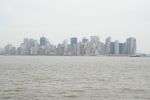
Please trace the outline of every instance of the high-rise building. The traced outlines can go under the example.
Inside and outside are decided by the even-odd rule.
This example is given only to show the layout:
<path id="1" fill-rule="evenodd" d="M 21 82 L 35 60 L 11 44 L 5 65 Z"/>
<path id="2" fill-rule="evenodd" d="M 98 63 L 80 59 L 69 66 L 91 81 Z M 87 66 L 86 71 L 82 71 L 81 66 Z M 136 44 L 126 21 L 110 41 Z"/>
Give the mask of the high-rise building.
<path id="1" fill-rule="evenodd" d="M 126 43 L 119 43 L 119 54 L 126 54 Z"/>
<path id="2" fill-rule="evenodd" d="M 115 55 L 119 55 L 119 43 L 120 42 L 116 41 L 114 43 L 114 53 Z"/>
<path id="3" fill-rule="evenodd" d="M 81 54 L 81 43 L 80 41 L 77 45 L 77 56 L 80 56 Z"/>
<path id="4" fill-rule="evenodd" d="M 91 36 L 91 43 L 93 43 L 98 44 L 96 43 L 100 42 L 100 40 L 98 36 Z"/>
<path id="5" fill-rule="evenodd" d="M 40 46 L 46 46 L 46 38 L 45 37 L 41 37 L 40 40 Z"/>
<path id="6" fill-rule="evenodd" d="M 83 38 L 82 41 L 82 43 L 80 43 L 80 55 L 84 56 L 85 54 L 86 56 L 86 48 L 89 42 L 90 41 L 86 38 Z"/>
<path id="7" fill-rule="evenodd" d="M 24 38 L 24 40 L 22 44 L 21 45 L 21 54 L 24 55 L 30 55 L 31 53 L 31 44 L 30 39 L 26 38 Z"/>
<path id="8" fill-rule="evenodd" d="M 110 45 L 110 54 L 119 55 L 119 42 L 117 41 L 113 42 L 111 42 Z"/>
<path id="9" fill-rule="evenodd" d="M 67 56 L 68 54 L 68 40 L 64 40 L 63 42 L 64 50 L 64 56 Z"/>
<path id="10" fill-rule="evenodd" d="M 105 43 L 105 52 L 106 54 L 110 54 L 110 49 L 111 41 L 111 37 L 107 37 L 109 38 L 106 38 Z"/>
<path id="11" fill-rule="evenodd" d="M 100 42 L 100 54 L 102 54 L 102 56 L 105 52 L 105 46 L 103 42 Z"/>
<path id="12" fill-rule="evenodd" d="M 70 48 L 71 52 L 70 51 L 71 55 L 72 56 L 76 56 L 77 54 L 77 49 L 78 39 L 76 37 L 72 37 L 70 41 L 71 43 L 70 47 L 71 45 L 71 50 Z"/>
<path id="13" fill-rule="evenodd" d="M 77 45 L 77 40 L 79 40 L 75 37 L 72 37 L 71 40 L 71 45 Z"/>
<path id="14" fill-rule="evenodd" d="M 58 44 L 57 49 L 57 55 L 62 56 L 64 55 L 64 45 L 62 44 Z"/>
<path id="15" fill-rule="evenodd" d="M 88 39 L 84 38 L 82 39 L 82 43 L 84 43 L 88 42 Z"/>
<path id="16" fill-rule="evenodd" d="M 91 51 L 91 55 L 99 55 L 100 53 L 100 40 L 98 36 L 91 36 L 90 47 Z"/>
<path id="17" fill-rule="evenodd" d="M 30 40 L 32 41 L 31 44 L 32 44 L 31 51 L 31 55 L 38 55 L 38 51 L 39 47 L 38 42 L 35 40 Z"/>
<path id="18" fill-rule="evenodd" d="M 16 55 L 17 54 L 17 50 L 15 46 L 14 48 L 11 44 L 9 44 L 5 46 L 5 54 L 12 55 Z"/>
<path id="19" fill-rule="evenodd" d="M 34 52 L 37 52 L 38 47 L 37 49 L 38 46 L 38 42 L 36 40 L 32 39 L 24 38 L 24 41 L 23 42 L 20 46 L 20 54 L 23 55 L 33 55 L 38 54 Z"/>
<path id="20" fill-rule="evenodd" d="M 136 55 L 136 39 L 132 37 L 128 38 L 127 38 L 126 42 L 127 52 L 128 55 Z"/>
<path id="21" fill-rule="evenodd" d="M 116 43 L 112 42 L 110 44 L 110 54 L 114 54 L 115 53 L 114 48 L 115 50 L 114 46 L 115 48 L 115 44 Z"/>

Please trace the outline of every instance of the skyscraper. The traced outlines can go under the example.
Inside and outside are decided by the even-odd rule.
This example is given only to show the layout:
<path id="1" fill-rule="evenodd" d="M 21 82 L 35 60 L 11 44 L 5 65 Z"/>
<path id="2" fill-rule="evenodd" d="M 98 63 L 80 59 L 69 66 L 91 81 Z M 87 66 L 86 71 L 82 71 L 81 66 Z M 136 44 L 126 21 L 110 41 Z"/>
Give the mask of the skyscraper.
<path id="1" fill-rule="evenodd" d="M 136 55 L 136 39 L 132 37 L 128 38 L 127 38 L 126 42 L 127 46 L 126 44 L 127 48 L 127 54 L 130 55 Z"/>
<path id="2" fill-rule="evenodd" d="M 77 38 L 76 37 L 72 37 L 71 40 L 71 45 L 76 45 L 77 43 Z"/>
<path id="3" fill-rule="evenodd" d="M 113 42 L 112 42 L 110 44 L 110 54 L 114 54 L 115 50 L 114 52 L 115 43 Z"/>
<path id="4" fill-rule="evenodd" d="M 31 46 L 30 39 L 26 38 L 24 38 L 24 54 L 29 55 L 31 54 Z"/>
<path id="5" fill-rule="evenodd" d="M 86 50 L 88 43 L 89 45 L 89 40 L 87 38 L 83 38 L 82 41 L 82 43 L 80 45 L 80 54 L 83 55 L 81 56 L 86 55 Z"/>
<path id="6" fill-rule="evenodd" d="M 77 54 L 77 43 L 78 39 L 75 37 L 73 37 L 70 39 L 71 45 L 70 44 L 71 48 L 70 50 L 71 50 L 70 54 L 71 52 L 71 56 L 76 56 Z"/>
<path id="7" fill-rule="evenodd" d="M 88 42 L 88 39 L 84 38 L 82 39 L 82 43 L 84 43 Z"/>
<path id="8" fill-rule="evenodd" d="M 105 52 L 106 54 L 110 54 L 110 49 L 111 41 L 111 37 L 107 37 L 109 38 L 106 38 L 105 43 Z"/>
<path id="9" fill-rule="evenodd" d="M 100 40 L 98 36 L 91 36 L 90 47 L 91 51 L 91 55 L 95 56 L 93 55 L 99 55 L 100 51 Z"/>
<path id="10" fill-rule="evenodd" d="M 64 40 L 63 42 L 64 50 L 64 56 L 67 56 L 68 54 L 68 40 Z"/>
<path id="11" fill-rule="evenodd" d="M 36 40 L 30 40 L 32 41 L 31 45 L 32 43 L 31 51 L 31 55 L 38 55 L 38 48 L 39 50 L 38 46 L 39 48 L 38 41 Z"/>
<path id="12" fill-rule="evenodd" d="M 97 36 L 91 36 L 91 42 L 95 44 L 100 41 L 99 37 Z"/>
<path id="13" fill-rule="evenodd" d="M 40 46 L 46 46 L 46 38 L 45 37 L 41 37 L 40 40 Z"/>
<path id="14" fill-rule="evenodd" d="M 119 43 L 119 54 L 126 54 L 126 43 Z"/>
<path id="15" fill-rule="evenodd" d="M 119 43 L 120 42 L 116 41 L 114 43 L 114 53 L 115 55 L 119 55 Z"/>

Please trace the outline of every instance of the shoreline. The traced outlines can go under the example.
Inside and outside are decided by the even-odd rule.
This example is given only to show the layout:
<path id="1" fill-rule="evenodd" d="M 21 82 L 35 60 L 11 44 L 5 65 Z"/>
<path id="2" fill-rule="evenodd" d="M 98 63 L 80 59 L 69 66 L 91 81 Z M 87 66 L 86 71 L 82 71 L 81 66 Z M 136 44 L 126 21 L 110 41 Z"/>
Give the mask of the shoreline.
<path id="1" fill-rule="evenodd" d="M 0 55 L 2 58 L 2 56 L 7 57 L 7 56 L 10 57 L 8 56 L 13 57 L 13 56 L 16 57 L 14 56 L 18 57 L 16 56 L 21 57 L 129 57 L 133 58 L 142 57 L 150 57 L 150 56 L 140 56 L 134 55 L 136 56 L 122 55 L 102 55 L 90 56 L 86 55 L 88 56 L 84 55 L 86 56 L 66 56 L 62 55 L 64 56 L 58 55 Z"/>

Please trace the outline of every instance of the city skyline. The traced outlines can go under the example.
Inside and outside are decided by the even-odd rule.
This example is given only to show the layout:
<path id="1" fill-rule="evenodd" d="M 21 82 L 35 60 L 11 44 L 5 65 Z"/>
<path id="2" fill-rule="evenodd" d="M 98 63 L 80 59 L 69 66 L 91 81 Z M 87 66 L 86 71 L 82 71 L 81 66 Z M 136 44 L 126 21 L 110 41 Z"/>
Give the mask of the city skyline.
<path id="1" fill-rule="evenodd" d="M 138 47 L 137 51 L 143 53 L 150 53 L 150 45 L 146 45 L 150 42 L 149 36 L 150 38 L 150 32 L 149 28 L 150 24 L 150 16 L 149 12 L 150 6 L 149 7 L 150 1 L 148 0 L 91 0 L 57 0 L 53 1 L 49 0 L 20 0 L 22 1 L 16 0 L 15 1 L 9 0 L 0 0 L 0 38 L 1 42 L 0 43 L 0 47 L 4 47 L 6 44 L 11 43 L 17 46 L 21 42 L 24 37 L 38 39 L 42 34 L 50 40 L 53 44 L 57 44 L 65 39 L 76 36 L 79 38 L 86 36 L 88 37 L 93 35 L 97 35 L 101 38 L 102 42 L 107 36 L 111 36 L 115 40 L 124 41 L 124 38 L 127 38 L 129 36 L 136 37 Z"/>
<path id="2" fill-rule="evenodd" d="M 95 56 L 102 55 L 121 56 L 136 56 L 138 55 L 137 50 L 137 45 L 136 38 L 132 37 L 127 38 L 126 41 L 127 42 L 119 42 L 118 40 L 112 41 L 111 37 L 110 36 L 105 39 L 105 42 L 100 41 L 100 38 L 97 36 L 90 36 L 90 39 L 86 38 L 85 37 L 81 40 L 76 37 L 71 37 L 69 43 L 68 40 L 64 40 L 60 43 L 56 45 L 52 44 L 46 37 L 40 37 L 40 40 L 36 40 L 31 38 L 25 38 L 24 37 L 23 42 L 20 43 L 20 46 L 16 47 L 12 44 L 8 44 L 4 47 L 3 51 L 0 52 L 0 54 L 5 55 L 40 55 L 59 56 Z"/>
<path id="3" fill-rule="evenodd" d="M 100 42 L 104 42 L 102 43 L 106 42 L 106 39 L 110 37 L 111 39 L 111 42 L 115 42 L 116 41 L 120 43 L 126 42 L 126 40 L 125 39 L 121 41 L 120 40 L 111 38 L 111 37 L 112 36 L 108 36 L 104 39 L 101 38 L 97 35 L 92 35 L 95 36 L 99 37 Z M 59 40 L 60 42 L 56 43 L 53 42 L 53 40 L 51 40 L 47 37 L 45 38 L 52 44 L 56 46 L 59 44 L 63 43 L 61 42 L 63 41 L 67 40 L 68 42 L 69 45 L 71 41 L 70 42 L 69 38 L 73 38 L 71 37 L 70 37 L 67 39 L 68 38 L 61 40 Z M 6 45 L 10 44 L 14 46 L 15 47 L 19 47 L 20 45 L 21 42 L 22 44 L 22 39 L 17 45 L 12 43 L 8 43 L 2 46 L 0 46 L 0 48 L 1 50 L 5 48 Z M 82 39 L 86 39 L 90 40 L 90 37 L 92 36 L 84 36 L 79 38 L 76 36 L 72 36 L 75 37 L 79 40 L 77 42 L 83 41 L 82 40 Z M 30 39 L 37 40 L 37 41 L 39 44 L 40 46 L 40 41 L 39 37 L 37 38 L 29 37 L 31 38 L 27 37 L 22 38 L 25 39 Z M 136 47 L 136 52 L 138 53 L 149 54 L 145 52 L 138 52 L 138 48 L 137 49 Z M 45 35 L 41 35 L 40 37 L 45 37 Z M 126 37 L 126 39 L 129 38 L 129 37 Z M 130 35 L 131 39 L 132 37 Z M 138 46 L 138 45 L 137 43 L 137 48 Z"/>

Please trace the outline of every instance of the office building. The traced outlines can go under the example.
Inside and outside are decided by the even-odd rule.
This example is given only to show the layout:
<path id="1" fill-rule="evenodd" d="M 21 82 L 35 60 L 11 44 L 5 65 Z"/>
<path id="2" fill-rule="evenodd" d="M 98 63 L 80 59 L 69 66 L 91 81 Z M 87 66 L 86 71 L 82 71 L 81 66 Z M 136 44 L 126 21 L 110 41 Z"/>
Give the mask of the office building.
<path id="1" fill-rule="evenodd" d="M 116 41 L 114 43 L 114 53 L 115 55 L 119 55 L 119 43 L 120 42 Z"/>
<path id="2" fill-rule="evenodd" d="M 70 50 L 71 56 L 77 56 L 77 47 L 78 39 L 76 37 L 72 37 L 70 40 L 71 44 L 70 46 L 72 47 L 70 49 L 71 51 Z"/>
<path id="3" fill-rule="evenodd" d="M 127 54 L 130 55 L 136 55 L 136 39 L 132 37 L 128 38 L 127 38 L 126 42 L 127 46 L 126 44 L 127 48 Z"/>
<path id="4" fill-rule="evenodd" d="M 119 43 L 119 54 L 127 54 L 126 51 L 126 43 Z"/>
<path id="5" fill-rule="evenodd" d="M 106 38 L 105 43 L 105 52 L 106 54 L 110 54 L 111 51 L 110 50 L 111 41 L 111 37 L 107 37 L 109 38 Z M 113 44 L 112 43 L 112 45 L 113 45 Z"/>
<path id="6" fill-rule="evenodd" d="M 41 37 L 40 40 L 40 46 L 46 46 L 46 38 L 45 37 Z"/>

